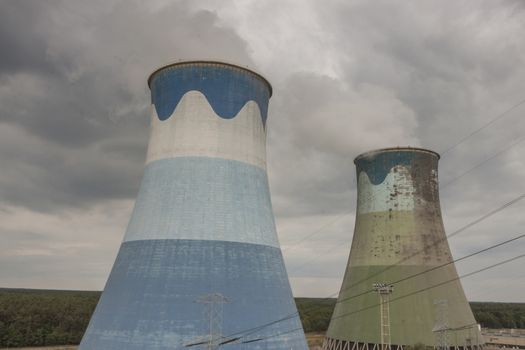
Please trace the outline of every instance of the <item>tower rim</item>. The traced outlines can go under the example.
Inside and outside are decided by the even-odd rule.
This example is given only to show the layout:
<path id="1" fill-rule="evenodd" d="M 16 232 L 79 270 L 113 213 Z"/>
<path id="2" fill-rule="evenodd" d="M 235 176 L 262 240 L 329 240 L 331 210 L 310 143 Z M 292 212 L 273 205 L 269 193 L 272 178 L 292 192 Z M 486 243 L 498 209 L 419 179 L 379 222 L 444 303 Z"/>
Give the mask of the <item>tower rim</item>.
<path id="1" fill-rule="evenodd" d="M 239 69 L 255 76 L 264 82 L 267 86 L 269 90 L 269 97 L 271 97 L 273 93 L 273 88 L 270 82 L 261 74 L 254 70 L 250 68 L 244 67 L 240 65 L 224 61 L 216 60 L 183 60 L 174 62 L 163 65 L 157 68 L 148 76 L 147 83 L 149 88 L 151 89 L 151 82 L 154 76 L 161 71 L 165 69 L 179 66 L 197 64 L 214 64 L 221 65 L 227 67 Z"/>
<path id="2" fill-rule="evenodd" d="M 417 153 L 425 153 L 430 154 L 436 156 L 439 161 L 440 157 L 441 157 L 439 153 L 425 148 L 405 146 L 399 147 L 390 147 L 371 150 L 360 154 L 354 158 L 354 165 L 360 160 L 372 156 L 376 154 L 393 152 L 398 151 L 409 151 Z"/>

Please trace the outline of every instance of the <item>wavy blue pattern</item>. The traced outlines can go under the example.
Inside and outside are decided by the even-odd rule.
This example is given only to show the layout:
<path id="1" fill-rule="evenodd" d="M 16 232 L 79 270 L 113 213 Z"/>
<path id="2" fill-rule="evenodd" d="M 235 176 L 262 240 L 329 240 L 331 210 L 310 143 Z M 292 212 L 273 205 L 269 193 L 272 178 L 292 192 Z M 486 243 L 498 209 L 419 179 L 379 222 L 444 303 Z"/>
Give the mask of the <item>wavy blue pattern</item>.
<path id="1" fill-rule="evenodd" d="M 415 157 L 418 156 L 418 153 L 410 150 L 400 150 L 398 151 L 378 152 L 377 154 L 373 154 L 367 157 L 362 157 L 355 160 L 358 178 L 362 171 L 367 174 L 372 184 L 377 185 L 381 184 L 385 179 L 388 174 L 393 167 L 401 165 L 403 166 L 410 167 Z"/>
<path id="2" fill-rule="evenodd" d="M 218 158 L 198 157 L 178 157 L 162 159 L 149 163 L 146 168 L 134 209 L 124 241 L 148 239 L 201 239 L 231 241 L 279 246 L 277 238 L 267 179 L 266 171 L 258 167 L 243 162 Z"/>
<path id="3" fill-rule="evenodd" d="M 228 335 L 270 323 L 297 312 L 291 292 L 280 249 L 261 245 L 216 241 L 186 240 L 144 240 L 144 241 L 123 242 L 103 293 L 78 350 L 161 350 L 184 349 L 184 345 L 209 333 L 209 325 L 205 313 L 205 305 L 194 302 L 199 298 L 210 293 L 220 293 L 229 299 L 223 310 L 222 335 Z M 308 350 L 299 318 L 296 316 L 260 329 L 241 339 L 245 341 L 268 337 L 263 340 L 245 344 L 233 343 L 225 345 L 227 349 L 244 350 L 258 349 L 277 350 Z M 279 336 L 275 336 L 296 329 L 300 330 Z"/>
<path id="4" fill-rule="evenodd" d="M 165 120 L 169 118 L 185 93 L 194 90 L 201 92 L 206 97 L 216 114 L 225 119 L 232 119 L 249 100 L 257 103 L 261 112 L 262 120 L 265 125 L 270 94 L 269 85 L 255 74 L 231 66 L 205 63 L 194 63 L 168 67 L 157 72 L 153 76 L 150 84 L 152 100 L 160 120 Z"/>

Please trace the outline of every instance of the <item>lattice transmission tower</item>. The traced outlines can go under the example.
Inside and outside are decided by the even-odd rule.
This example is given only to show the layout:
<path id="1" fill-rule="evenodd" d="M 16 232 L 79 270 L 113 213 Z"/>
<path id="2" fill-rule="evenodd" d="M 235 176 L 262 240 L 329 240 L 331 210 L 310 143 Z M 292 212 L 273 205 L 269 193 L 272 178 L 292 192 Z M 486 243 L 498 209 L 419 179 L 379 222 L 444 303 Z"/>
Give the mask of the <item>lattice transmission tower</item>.
<path id="1" fill-rule="evenodd" d="M 213 350 L 217 349 L 222 340 L 223 307 L 223 305 L 230 301 L 225 296 L 219 293 L 214 293 L 202 296 L 195 301 L 198 303 L 205 304 L 205 320 L 208 324 L 208 331 L 206 346 L 207 350 Z"/>
<path id="2" fill-rule="evenodd" d="M 390 295 L 393 291 L 393 285 L 384 283 L 373 283 L 373 290 L 377 292 L 379 296 L 380 302 L 380 319 L 381 341 L 381 350 L 391 350 L 391 343 L 390 320 L 390 316 L 389 305 Z"/>

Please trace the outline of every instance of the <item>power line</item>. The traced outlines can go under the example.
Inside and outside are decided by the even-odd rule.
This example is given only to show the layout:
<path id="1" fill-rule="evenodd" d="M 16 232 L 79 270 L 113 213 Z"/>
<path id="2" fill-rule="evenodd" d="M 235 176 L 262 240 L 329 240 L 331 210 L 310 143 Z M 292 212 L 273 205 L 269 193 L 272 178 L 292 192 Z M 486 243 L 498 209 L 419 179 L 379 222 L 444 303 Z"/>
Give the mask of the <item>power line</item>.
<path id="1" fill-rule="evenodd" d="M 422 252 L 439 244 L 451 237 L 455 236 L 463 232 L 469 228 L 479 223 L 497 213 L 505 209 L 521 200 L 525 198 L 525 194 L 523 194 L 505 203 L 499 207 L 485 214 L 479 218 L 467 224 L 448 235 L 443 239 L 438 240 L 431 244 L 426 246 L 421 250 L 415 252 L 409 256 L 404 258 L 400 260 L 396 263 L 385 268 L 343 289 L 338 292 L 333 293 L 326 297 L 322 299 L 326 300 L 331 298 L 342 292 L 354 287 L 378 275 L 383 273 L 405 261 L 409 259 L 422 253 Z M 272 322 L 272 324 L 284 321 L 291 318 L 295 317 L 298 313 L 298 312 L 279 320 Z M 264 324 L 262 328 L 266 327 Z"/>
<path id="2" fill-rule="evenodd" d="M 420 254 L 426 250 L 432 248 L 445 241 L 449 238 L 453 237 L 463 232 L 473 226 L 481 222 L 495 214 L 501 211 L 525 198 L 525 194 L 523 194 L 505 203 L 499 207 L 483 215 L 477 219 L 471 222 L 456 230 L 442 239 L 437 240 L 432 243 L 428 245 L 423 247 L 423 249 L 416 251 L 410 255 L 400 260 L 394 264 L 386 267 L 385 268 L 366 278 L 357 282 L 342 290 L 339 293 L 353 287 L 374 277 Z M 299 266 L 302 268 L 315 260 L 310 258 L 310 260 Z M 338 294 L 337 291 L 328 297 L 330 298 Z M 328 250 L 325 254 L 332 250 L 339 246 L 335 246 Z"/>
<path id="3" fill-rule="evenodd" d="M 391 283 L 395 284 L 437 269 L 455 262 L 461 261 L 484 252 L 525 237 L 525 234 L 523 234 L 485 248 L 452 261 L 429 269 L 425 271 L 412 275 Z M 299 312 L 295 312 L 280 319 L 252 328 L 241 331 L 231 334 L 224 338 L 232 337 L 236 335 L 242 334 L 246 335 L 254 333 L 261 329 L 299 316 Z M 340 291 L 341 292 L 356 286 L 381 273 L 396 265 L 392 265 L 365 279 L 355 283 L 348 287 Z M 368 293 L 371 291 L 369 290 L 359 294 L 348 297 L 340 301 L 336 301 L 336 304 Z M 327 300 L 338 294 L 337 292 L 329 296 L 321 299 L 322 300 Z M 404 261 L 405 260 L 400 260 L 397 264 Z M 461 229 L 457 231 L 455 232 L 460 232 Z M 419 254 L 421 251 L 415 253 Z"/>
<path id="4" fill-rule="evenodd" d="M 505 264 L 519 259 L 525 257 L 525 253 L 512 258 L 499 262 L 469 273 L 451 279 L 443 282 L 441 282 L 432 286 L 426 287 L 402 296 L 391 299 L 390 302 L 392 302 L 423 292 L 446 284 L 464 278 L 468 277 Z M 332 320 L 344 317 L 373 308 L 380 304 L 375 304 L 370 306 L 354 311 L 337 316 L 332 318 Z"/>
<path id="5" fill-rule="evenodd" d="M 294 271 L 297 271 L 302 269 L 323 256 L 327 255 L 329 253 L 338 248 L 340 248 L 340 244 L 342 244 L 348 242 L 348 239 L 345 237 L 344 241 L 338 240 L 335 245 L 330 245 L 329 248 L 322 252 L 318 252 L 315 256 L 310 259 L 309 259 L 302 264 L 295 268 Z"/>
<path id="6" fill-rule="evenodd" d="M 463 177 L 468 174 L 477 169 L 488 162 L 498 157 L 520 143 L 525 141 L 525 137 L 521 137 L 517 139 L 517 140 L 493 155 L 477 164 L 472 167 L 459 175 L 446 182 L 442 185 L 440 185 L 440 189 L 442 190 Z M 355 211 L 355 207 L 350 210 L 344 213 L 327 222 L 313 232 L 302 238 L 298 241 L 292 245 L 282 250 L 283 253 L 291 250 L 295 248 L 305 241 L 314 236 L 322 232 L 326 228 L 330 226 L 345 217 L 351 214 Z"/>
<path id="7" fill-rule="evenodd" d="M 361 280 L 356 282 L 345 288 L 333 293 L 326 297 L 322 299 L 326 300 L 334 297 L 340 293 L 345 291 L 367 281 L 371 278 L 375 277 L 387 271 L 405 261 L 409 259 L 422 253 L 422 252 L 439 244 L 451 237 L 455 236 L 484 220 L 521 200 L 525 198 L 525 194 L 523 194 L 508 202 L 477 219 L 467 224 L 448 235 L 446 238 L 438 240 L 431 244 L 426 246 L 421 250 L 417 251 L 405 258 L 400 260 L 396 263 L 385 268 Z M 301 265 L 302 268 L 305 265 L 311 262 L 307 262 L 306 264 Z M 336 303 L 340 303 L 337 300 Z M 368 291 L 364 293 L 365 295 Z"/>
<path id="8" fill-rule="evenodd" d="M 470 133 L 448 148 L 440 152 L 442 156 L 454 149 L 461 144 L 470 138 L 489 126 L 502 118 L 507 115 L 507 114 L 521 105 L 525 103 L 525 99 L 522 100 L 508 109 L 498 115 Z"/>
<path id="9" fill-rule="evenodd" d="M 474 170 L 480 167 L 491 160 L 499 156 L 512 148 L 525 140 L 525 137 L 521 137 L 511 144 L 488 158 L 484 160 L 468 170 L 455 177 L 449 181 L 445 182 L 443 186 L 441 186 L 442 190 L 444 188 L 468 174 Z"/>
<path id="10" fill-rule="evenodd" d="M 259 338 L 249 339 L 242 341 L 242 337 L 236 337 L 229 339 L 227 339 L 218 344 L 220 345 L 219 346 L 233 343 L 240 344 L 244 344 L 256 342 L 272 338 L 276 338 L 281 336 L 303 330 L 303 329 L 304 328 L 301 327 L 293 329 L 286 331 L 264 336 Z M 196 345 L 202 345 L 206 343 L 204 342 L 200 342 L 202 343 L 197 343 L 184 346 L 186 349 L 186 347 L 190 347 Z"/>
<path id="11" fill-rule="evenodd" d="M 300 328 L 296 328 L 285 332 L 281 332 L 273 335 L 269 335 L 264 337 L 248 340 L 240 342 L 241 343 L 249 343 L 263 340 L 277 337 L 299 331 L 303 330 L 303 328 L 301 326 Z"/>
<path id="12" fill-rule="evenodd" d="M 424 271 L 411 275 L 405 277 L 395 281 L 389 282 L 387 283 L 391 284 L 397 284 L 430 272 L 449 265 L 454 264 L 460 261 L 465 260 L 472 257 L 490 250 L 501 246 L 520 239 L 525 237 L 525 234 L 522 234 L 515 237 L 493 245 L 464 256 L 460 258 L 453 260 L 437 266 L 432 267 Z M 336 304 L 342 302 L 364 295 L 374 291 L 371 289 L 336 301 Z"/>
<path id="13" fill-rule="evenodd" d="M 394 264 L 390 265 L 379 271 L 369 276 L 364 279 L 359 281 L 340 291 L 341 292 L 353 287 L 383 273 L 412 258 L 420 254 L 426 250 L 436 246 L 441 243 L 445 241 L 449 238 L 457 235 L 463 232 L 469 228 L 473 226 L 495 214 L 507 208 L 513 204 L 525 198 L 525 194 L 523 194 L 508 202 L 475 220 L 465 225 L 442 239 L 437 240 L 408 256 L 400 260 Z"/>
<path id="14" fill-rule="evenodd" d="M 516 108 L 525 103 L 525 99 L 523 99 L 483 125 L 470 133 L 451 146 L 438 153 L 442 156 L 449 152 L 468 139 L 481 131 L 503 117 Z M 351 214 L 354 210 L 347 212 L 326 223 L 316 230 L 301 239 L 288 248 L 282 250 L 283 252 L 288 251 L 294 248 L 310 238 L 323 231 L 322 230 L 343 218 Z M 443 189 L 452 183 L 458 180 L 465 175 L 476 169 L 482 165 L 500 155 L 524 140 L 525 138 L 521 138 L 516 142 L 511 144 L 511 145 L 473 167 L 450 181 L 446 182 L 441 188 Z"/>
<path id="15" fill-rule="evenodd" d="M 447 236 L 447 238 L 449 238 L 455 236 L 469 228 L 484 220 L 493 215 L 503 210 L 525 198 L 525 193 L 521 195 L 508 202 L 486 214 L 470 223 L 455 231 Z"/>
<path id="16" fill-rule="evenodd" d="M 525 193 L 488 213 L 448 235 L 447 238 L 457 235 L 480 222 L 525 198 Z M 442 267 L 465 259 L 524 237 L 525 235 L 521 235 L 512 239 L 505 241 L 455 260 L 408 277 L 407 277 L 392 283 L 399 283 Z M 445 183 L 441 188 L 444 188 L 491 160 L 499 156 L 524 140 L 523 137 L 498 152 L 460 175 Z M 501 118 L 509 112 L 525 102 L 525 99 L 481 127 L 471 133 L 452 146 L 442 152 L 442 155 L 450 151 L 471 137 Z M 525 256 L 525 254 L 473 272 L 433 286 L 422 289 L 404 296 L 393 299 L 393 301 L 421 292 L 458 279 L 468 277 L 472 275 L 486 270 L 512 261 Z M 350 211 L 339 216 L 323 225 L 318 229 L 300 240 L 290 247 L 285 250 L 291 250 L 303 242 L 316 235 L 329 226 L 350 214 L 355 210 L 355 208 Z M 377 273 L 381 273 L 422 252 L 420 251 Z M 273 324 L 295 317 L 299 313 L 294 313 L 284 318 L 270 323 Z M 423 249 L 427 249 L 442 242 L 447 239 L 443 239 L 433 243 Z M 365 281 L 374 276 L 373 275 L 343 290 L 343 291 Z M 347 298 L 336 302 L 338 303 L 366 293 L 369 291 Z M 267 326 L 267 324 L 256 328 L 258 330 Z M 337 292 L 326 298 L 327 299 L 337 294 Z M 300 267 L 301 268 L 311 262 L 308 262 Z"/>
<path id="17" fill-rule="evenodd" d="M 275 324 L 291 319 L 296 318 L 299 316 L 299 312 L 295 312 L 293 313 L 288 315 L 280 319 L 255 327 L 236 332 L 236 333 L 229 334 L 228 336 L 223 336 L 223 338 L 229 338 L 238 335 L 244 336 L 255 333 L 261 329 L 263 329 Z"/>
<path id="18" fill-rule="evenodd" d="M 488 213 L 448 235 L 447 238 L 457 235 L 480 222 L 525 198 L 525 194 L 521 195 Z M 521 138 L 487 159 L 483 161 L 459 176 L 446 183 L 442 188 L 444 188 L 494 158 L 500 155 L 524 140 L 525 138 Z M 291 250 L 303 242 L 321 232 L 322 230 L 350 214 L 355 210 L 355 208 L 350 211 L 337 217 L 305 237 L 301 239 L 292 246 L 282 251 Z M 498 116 L 488 123 L 473 132 L 459 142 L 442 152 L 442 155 L 450 151 L 469 138 L 504 116 L 504 115 L 525 102 L 525 99 Z M 340 291 L 339 293 L 355 286 L 373 277 L 378 274 L 382 273 L 404 261 L 412 257 L 421 253 L 419 250 L 410 256 L 403 259 L 379 272 Z M 252 333 L 267 326 L 299 316 L 297 312 L 275 321 L 258 327 Z M 509 242 L 503 242 L 493 247 L 485 249 L 476 253 L 445 264 L 446 265 L 480 253 L 498 246 L 508 243 Z M 442 242 L 446 239 L 439 240 L 428 246 L 423 248 L 423 250 L 427 249 Z M 338 294 L 337 292 L 324 299 L 328 299 Z M 299 267 L 301 268 L 311 262 L 307 262 Z M 444 265 L 430 269 L 433 270 L 443 266 Z M 520 236 L 510 241 L 523 237 Z M 413 277 L 408 277 L 402 280 L 405 280 Z M 239 331 L 237 334 L 243 333 Z M 421 275 L 422 273 L 416 274 Z"/>
<path id="19" fill-rule="evenodd" d="M 392 299 L 391 301 L 395 301 L 439 286 L 463 278 L 468 277 L 473 275 L 518 259 L 524 257 L 525 254 L 523 254 L 458 277 L 452 279 L 432 286 L 421 289 L 403 296 Z M 450 147 L 441 152 L 441 155 L 446 154 L 467 140 L 503 117 L 516 108 L 525 103 L 524 99 L 461 139 Z M 473 256 L 524 237 L 525 235 L 521 235 L 512 239 L 505 241 L 452 261 L 432 268 L 414 275 L 404 278 L 392 283 L 399 283 L 450 264 L 469 258 Z M 452 237 L 460 233 L 524 198 L 524 194 L 507 203 L 502 206 L 484 215 L 478 219 L 466 225 L 446 237 Z M 449 181 L 441 187 L 444 188 L 508 150 L 524 140 L 525 138 L 520 138 L 518 141 L 513 143 L 499 152 L 488 158 L 467 171 Z M 354 210 L 343 214 L 326 223 L 310 234 L 304 237 L 294 244 L 283 251 L 287 251 L 293 249 L 305 241 L 319 233 L 326 228 L 343 218 L 351 214 Z M 244 337 L 268 326 L 289 319 L 294 318 L 298 316 L 298 311 L 283 318 L 249 330 L 232 334 L 233 335 L 244 333 Z M 253 342 L 280 336 L 297 331 L 302 330 L 302 328 L 293 329 L 293 330 L 272 335 L 261 338 L 244 341 L 243 343 Z M 379 272 L 381 273 L 422 252 L 420 251 Z M 357 312 L 363 311 L 372 307 L 368 307 L 354 312 L 341 315 L 334 318 L 344 317 Z M 423 249 L 427 249 L 439 243 L 444 240 L 438 240 L 431 245 Z M 349 287 L 350 288 L 366 280 L 363 280 Z M 374 277 L 370 275 L 367 279 Z M 346 298 L 341 301 L 349 300 Z M 372 306 L 373 308 L 379 304 Z M 225 341 L 228 343 L 232 341 Z"/>
<path id="20" fill-rule="evenodd" d="M 244 344 L 263 340 L 273 338 L 279 337 L 283 335 L 303 330 L 302 326 L 301 328 L 297 328 L 284 332 L 277 333 L 272 335 L 268 335 L 264 337 L 253 339 L 248 340 L 240 342 L 238 343 Z M 470 323 L 472 324 L 468 324 L 452 328 L 447 328 L 448 331 L 456 331 L 470 328 L 474 327 L 478 325 L 477 323 Z M 234 341 L 238 340 L 239 339 L 235 339 Z M 229 343 L 231 342 L 227 342 L 225 343 Z"/>
<path id="21" fill-rule="evenodd" d="M 501 290 L 501 284 L 493 283 L 489 286 L 485 286 L 482 288 L 477 288 L 469 292 L 469 296 L 472 302 L 479 302 L 488 295 L 495 290 Z M 525 270 L 522 269 L 516 272 L 514 270 L 510 275 L 513 282 L 518 282 L 518 290 L 522 290 L 521 285 L 525 288 Z M 497 278 L 503 277 L 502 275 L 498 275 Z"/>
<path id="22" fill-rule="evenodd" d="M 445 188 L 465 175 L 489 161 L 495 158 L 511 148 L 516 145 L 525 140 L 524 136 L 517 141 L 513 143 L 509 146 L 492 156 L 471 168 L 459 176 L 447 182 L 442 186 L 440 186 L 440 190 Z M 337 217 L 331 221 L 323 225 L 318 229 L 307 236 L 300 240 L 290 247 L 281 251 L 283 252 L 288 251 L 295 248 L 300 244 L 305 241 L 309 238 L 321 232 L 325 228 L 336 222 L 344 217 L 349 215 L 355 211 L 355 206 L 353 209 Z M 299 266 L 295 270 L 301 269 L 308 265 L 322 256 L 328 253 L 334 249 L 339 247 L 341 241 L 337 241 L 335 245 L 336 246 L 332 246 L 322 254 L 318 253 L 314 258 L 310 259 Z M 449 236 L 450 237 L 458 233 L 456 233 Z"/>
<path id="23" fill-rule="evenodd" d="M 352 211 L 346 212 L 340 215 L 324 224 L 316 230 L 304 237 L 292 245 L 284 249 L 282 249 L 282 252 L 289 251 L 295 248 L 305 241 L 321 232 L 327 227 L 328 227 L 343 218 L 347 216 L 353 212 L 353 209 Z"/>
<path id="24" fill-rule="evenodd" d="M 390 302 L 394 302 L 425 291 L 447 284 L 460 279 L 465 278 L 511 262 L 519 259 L 525 257 L 525 254 L 521 254 L 519 255 L 499 262 L 485 267 L 457 277 L 439 283 L 431 286 L 420 289 L 398 297 L 391 299 Z M 348 316 L 374 308 L 381 304 L 374 304 L 364 308 L 332 317 L 332 320 Z M 291 315 L 287 317 L 280 320 L 277 320 L 268 324 L 253 328 L 258 330 L 263 328 L 268 325 L 277 323 L 291 318 Z M 300 330 L 303 328 L 298 328 L 292 330 L 285 333 L 281 333 L 277 335 L 268 336 L 256 340 L 260 340 L 267 339 Z M 238 332 L 227 336 L 222 337 L 225 338 L 229 338 L 235 335 L 242 334 L 243 332 Z M 241 338 L 247 335 L 255 332 L 246 333 L 253 329 L 249 329 L 244 332 L 244 334 L 239 337 Z M 454 330 L 464 329 L 470 325 L 454 328 Z"/>

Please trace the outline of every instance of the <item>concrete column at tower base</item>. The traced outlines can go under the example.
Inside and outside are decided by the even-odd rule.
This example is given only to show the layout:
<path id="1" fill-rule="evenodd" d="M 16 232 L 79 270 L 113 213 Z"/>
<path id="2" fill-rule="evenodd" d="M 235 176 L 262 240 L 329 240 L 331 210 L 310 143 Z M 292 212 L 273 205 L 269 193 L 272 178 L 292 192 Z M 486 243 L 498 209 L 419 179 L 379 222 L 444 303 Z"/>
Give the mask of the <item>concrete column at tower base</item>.
<path id="1" fill-rule="evenodd" d="M 389 346 L 382 346 L 382 344 L 372 343 L 357 342 L 348 340 L 342 340 L 325 337 L 322 347 L 323 350 L 393 350 L 432 350 L 437 348 L 423 345 L 419 348 L 419 344 L 411 345 L 404 345 L 392 344 Z M 478 350 L 485 349 L 484 345 L 480 345 L 472 344 L 474 345 L 454 346 L 450 346 L 448 350 Z"/>

